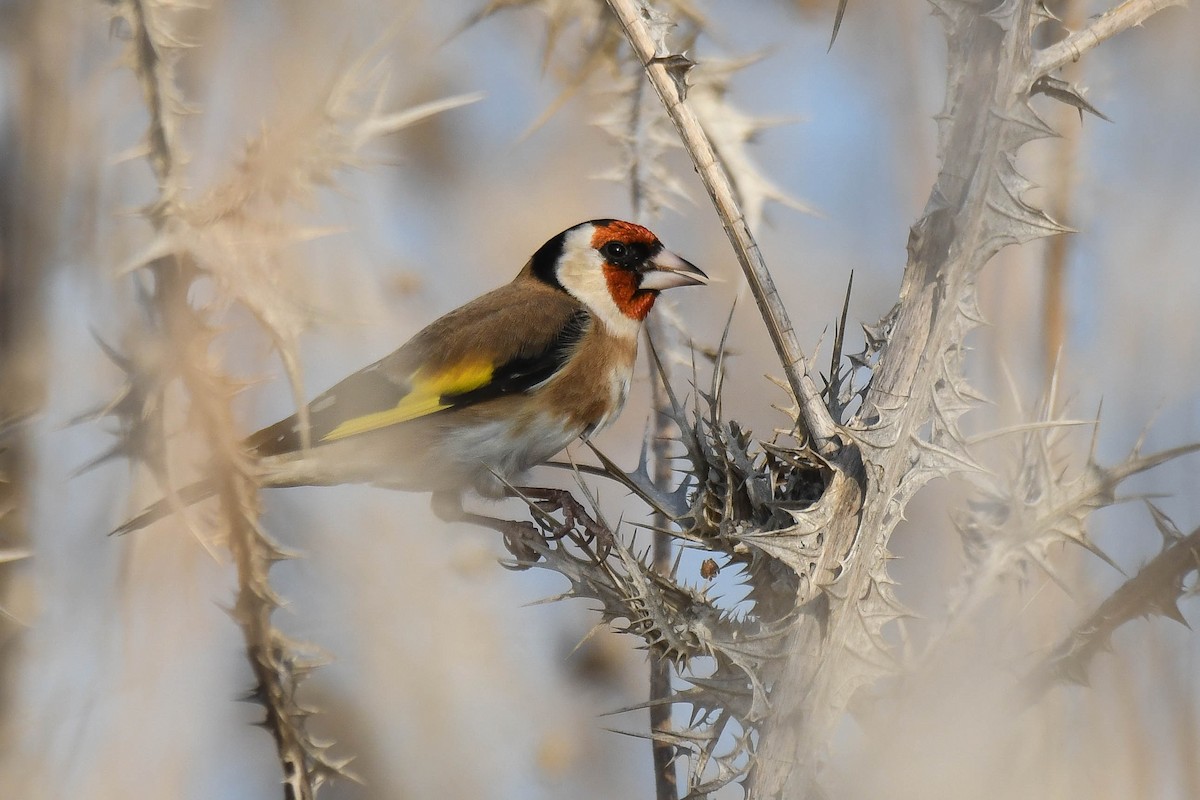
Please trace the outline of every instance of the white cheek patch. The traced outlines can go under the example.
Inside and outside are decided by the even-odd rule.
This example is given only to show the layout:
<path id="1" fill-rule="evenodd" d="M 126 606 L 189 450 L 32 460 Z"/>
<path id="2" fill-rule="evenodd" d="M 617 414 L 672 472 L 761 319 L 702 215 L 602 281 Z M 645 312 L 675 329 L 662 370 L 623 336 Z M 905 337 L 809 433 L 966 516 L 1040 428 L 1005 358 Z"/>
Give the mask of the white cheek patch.
<path id="1" fill-rule="evenodd" d="M 587 225 L 570 232 L 564 242 L 562 258 L 557 271 L 558 280 L 567 291 L 586 306 L 604 325 L 610 334 L 620 337 L 636 337 L 640 328 L 640 322 L 629 317 L 618 308 L 611 295 L 604 272 L 604 260 L 592 246 L 593 226 Z"/>

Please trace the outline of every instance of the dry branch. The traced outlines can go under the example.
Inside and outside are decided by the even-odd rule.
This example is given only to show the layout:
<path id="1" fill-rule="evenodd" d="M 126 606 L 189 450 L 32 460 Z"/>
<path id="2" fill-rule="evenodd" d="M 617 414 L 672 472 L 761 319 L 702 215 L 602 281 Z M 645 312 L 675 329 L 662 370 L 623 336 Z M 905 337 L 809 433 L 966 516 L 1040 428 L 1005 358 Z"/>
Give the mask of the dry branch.
<path id="1" fill-rule="evenodd" d="M 686 101 L 686 76 L 693 63 L 682 54 L 672 53 L 665 47 L 664 34 L 670 20 L 637 0 L 607 0 L 674 124 L 713 202 L 743 270 L 781 363 L 789 388 L 799 404 L 805 431 L 813 437 L 817 449 L 824 454 L 837 448 L 837 429 L 822 401 L 815 383 L 806 372 L 806 362 L 785 307 L 737 200 L 727 173 L 696 116 Z M 652 32 L 651 24 L 657 25 L 659 36 Z"/>
<path id="2" fill-rule="evenodd" d="M 1031 76 L 1035 79 L 1045 75 L 1069 63 L 1078 61 L 1084 53 L 1112 37 L 1132 27 L 1140 25 L 1151 16 L 1169 7 L 1186 5 L 1188 0 L 1125 0 L 1096 18 L 1084 28 L 1069 35 L 1059 42 L 1040 51 L 1033 60 L 1030 67 Z"/>
<path id="3" fill-rule="evenodd" d="M 981 321 L 976 302 L 976 278 L 986 263 L 1004 246 L 1062 232 L 1064 228 L 1023 199 L 1032 184 L 1015 170 L 1016 153 L 1025 143 L 1054 134 L 1028 105 L 1033 93 L 1043 92 L 1083 109 L 1089 108 L 1073 86 L 1035 82 L 1033 32 L 1048 17 L 1038 0 L 1007 0 L 998 6 L 961 0 L 934 0 L 946 28 L 950 54 L 945 110 L 939 119 L 942 168 L 923 215 L 912 230 L 899 303 L 869 338 L 874 349 L 857 362 L 873 367 L 859 413 L 840 431 L 805 372 L 796 339 L 721 165 L 686 100 L 686 73 L 693 63 L 664 44 L 670 19 L 633 0 L 609 1 L 707 187 L 749 281 L 798 404 L 798 427 L 808 431 L 829 469 L 823 495 L 813 506 L 789 511 L 794 524 L 751 531 L 745 521 L 735 534 L 722 527 L 736 510 L 728 505 L 728 481 L 699 489 L 724 498 L 721 534 L 763 555 L 751 562 L 747 581 L 753 587 L 773 574 L 766 566 L 774 561 L 796 575 L 792 610 L 773 619 L 764 613 L 773 603 L 752 587 L 760 626 L 775 638 L 774 658 L 761 648 L 753 650 L 761 683 L 771 687 L 767 714 L 755 701 L 735 715 L 759 730 L 761 738 L 751 760 L 751 798 L 807 797 L 815 793 L 829 736 L 855 693 L 895 667 L 882 627 L 906 613 L 894 597 L 887 571 L 888 541 L 909 499 L 931 478 L 981 470 L 959 426 L 961 417 L 982 399 L 964 380 L 965 336 Z M 751 496 L 753 463 L 744 456 L 720 452 L 738 441 L 725 435 L 713 440 L 719 458 L 733 459 Z M 1102 31 L 1105 35 L 1146 17 L 1123 12 Z M 712 704 L 713 688 L 700 683 L 690 696 L 694 705 Z M 694 773 L 691 796 L 702 796 L 700 778 Z M 704 458 L 693 455 L 693 467 L 704 473 Z M 724 548 L 720 540 L 699 536 L 713 548 Z M 1110 476 L 1117 480 L 1125 475 L 1119 466 Z"/>

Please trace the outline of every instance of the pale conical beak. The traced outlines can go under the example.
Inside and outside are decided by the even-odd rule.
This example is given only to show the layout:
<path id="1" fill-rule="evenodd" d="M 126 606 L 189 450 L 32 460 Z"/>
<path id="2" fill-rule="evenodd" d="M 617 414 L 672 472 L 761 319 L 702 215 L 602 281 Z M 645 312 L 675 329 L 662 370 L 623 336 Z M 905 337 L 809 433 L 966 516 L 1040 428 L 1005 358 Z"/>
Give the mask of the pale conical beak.
<path id="1" fill-rule="evenodd" d="M 702 285 L 708 282 L 708 276 L 692 264 L 667 250 L 662 250 L 649 261 L 649 269 L 641 273 L 640 290 L 649 290 L 660 291 L 672 288 L 691 285 Z"/>

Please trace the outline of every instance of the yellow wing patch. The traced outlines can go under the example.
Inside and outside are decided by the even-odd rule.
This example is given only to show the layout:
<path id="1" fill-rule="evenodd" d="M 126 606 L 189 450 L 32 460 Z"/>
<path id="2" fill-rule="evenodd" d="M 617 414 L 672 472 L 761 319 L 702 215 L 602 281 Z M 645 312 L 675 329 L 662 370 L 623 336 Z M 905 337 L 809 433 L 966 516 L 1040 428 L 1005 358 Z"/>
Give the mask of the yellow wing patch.
<path id="1" fill-rule="evenodd" d="M 414 372 L 411 378 L 412 388 L 393 408 L 356 417 L 343 422 L 322 438 L 323 442 L 338 440 L 425 416 L 450 407 L 440 399 L 444 396 L 460 394 L 478 389 L 488 384 L 492 379 L 494 368 L 489 362 L 467 362 L 427 376 L 422 368 Z"/>

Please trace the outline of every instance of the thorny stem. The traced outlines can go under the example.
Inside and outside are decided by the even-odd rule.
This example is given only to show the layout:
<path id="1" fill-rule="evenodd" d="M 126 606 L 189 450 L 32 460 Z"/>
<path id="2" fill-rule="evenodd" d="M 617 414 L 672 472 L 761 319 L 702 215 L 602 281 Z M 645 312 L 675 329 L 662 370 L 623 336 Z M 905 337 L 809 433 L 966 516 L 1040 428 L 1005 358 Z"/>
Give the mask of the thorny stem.
<path id="1" fill-rule="evenodd" d="M 1031 67 L 1032 78 L 1036 78 L 1047 74 L 1071 62 L 1078 61 L 1083 53 L 1115 35 L 1131 27 L 1139 25 L 1151 16 L 1167 7 L 1184 5 L 1187 0 L 1125 0 L 1098 17 L 1088 26 L 1069 35 L 1057 43 L 1042 50 L 1035 55 Z"/>
<path id="2" fill-rule="evenodd" d="M 668 659 L 656 657 L 651 653 L 649 681 L 649 716 L 656 800 L 678 800 L 674 745 L 653 738 L 654 734 L 671 731 L 671 706 L 664 702 L 671 694 L 671 666 Z M 662 383 L 670 378 L 659 374 L 653 358 L 646 358 L 651 392 L 651 412 L 650 433 L 654 484 L 665 490 L 673 478 L 669 460 L 670 435 L 668 414 L 669 401 Z M 633 218 L 640 223 L 646 212 L 639 142 L 645 83 L 640 80 L 635 80 L 631 94 L 629 129 L 630 196 Z M 674 555 L 673 537 L 664 532 L 669 522 L 664 514 L 656 512 L 653 517 L 652 568 L 661 575 L 670 576 Z M 656 341 L 661 347 L 668 333 L 661 314 L 654 314 L 648 319 L 645 332 L 652 347 Z"/>
<path id="3" fill-rule="evenodd" d="M 1019 144 L 1048 134 L 1033 124 L 1015 121 L 1033 84 L 1032 49 L 1029 39 L 1038 0 L 999 3 L 991 13 L 976 4 L 938 3 L 947 31 L 950 54 L 945 120 L 938 143 L 942 167 L 923 216 L 912 228 L 900 302 L 889 320 L 888 334 L 858 419 L 871 421 L 855 429 L 863 452 L 862 473 L 828 487 L 819 504 L 831 514 L 814 574 L 823 585 L 807 607 L 821 625 L 797 626 L 771 693 L 771 711 L 756 749 L 750 799 L 811 796 L 835 727 L 855 693 L 893 668 L 892 655 L 882 627 L 905 612 L 894 596 L 886 569 L 888 541 L 911 494 L 930 478 L 973 466 L 963 455 L 958 416 L 977 401 L 963 379 L 963 336 L 977 324 L 975 276 L 1004 244 L 1058 232 L 1053 221 L 1017 202 L 1005 203 L 1024 182 L 1012 165 Z M 933 421 L 934 437 L 922 438 L 921 428 Z M 954 451 L 939 447 L 937 440 L 953 442 Z"/>
<path id="4" fill-rule="evenodd" d="M 1099 605 L 1087 619 L 1075 628 L 1025 680 L 1023 687 L 1028 702 L 1033 702 L 1064 678 L 1084 683 L 1088 665 L 1093 656 L 1108 646 L 1111 637 L 1118 627 L 1136 618 L 1153 614 L 1162 614 L 1187 624 L 1176 604 L 1185 576 L 1200 569 L 1200 528 L 1165 549 Z"/>
<path id="5" fill-rule="evenodd" d="M 665 412 L 669 402 L 662 384 L 668 376 L 658 374 L 653 359 L 647 359 L 652 390 L 652 412 L 655 418 L 651 425 L 654 485 L 666 490 L 673 478 L 668 452 L 670 441 L 669 418 Z M 649 710 L 651 734 L 671 731 L 671 706 L 663 701 L 671 694 L 671 665 L 668 658 L 651 655 L 649 695 L 651 703 Z M 671 744 L 652 739 L 654 768 L 657 800 L 676 800 L 678 793 L 675 764 L 675 748 Z M 672 536 L 662 531 L 670 524 L 664 514 L 656 512 L 653 518 L 653 534 L 652 565 L 655 571 L 664 576 L 671 576 L 675 552 Z M 647 335 L 657 342 L 663 342 L 663 326 L 656 317 L 647 330 Z"/>
<path id="6" fill-rule="evenodd" d="M 639 0 L 607 0 L 673 123 L 719 215 L 745 275 L 780 361 L 789 387 L 800 407 L 800 417 L 818 452 L 829 455 L 838 448 L 837 427 L 821 399 L 819 390 L 805 369 L 806 361 L 788 314 L 759 249 L 748 227 L 725 169 L 694 112 L 681 95 L 671 68 L 662 61 L 669 54 L 656 52 L 656 44 L 646 22 L 647 11 Z"/>
<path id="7" fill-rule="evenodd" d="M 173 254 L 153 261 L 154 297 L 169 342 L 178 350 L 179 376 L 193 402 L 193 411 L 208 440 L 215 443 L 214 456 L 222 467 L 213 471 L 217 493 L 229 524 L 229 545 L 238 573 L 238 592 L 233 614 L 242 631 L 247 655 L 266 714 L 264 725 L 273 734 L 284 773 L 284 796 L 290 800 L 312 800 L 318 780 L 304 743 L 304 734 L 289 716 L 296 681 L 287 664 L 288 654 L 270 619 L 276 605 L 267 579 L 270 564 L 281 556 L 275 547 L 262 537 L 252 516 L 256 502 L 254 482 L 234 440 L 225 432 L 234 430 L 230 408 L 217 376 L 208 371 L 196 353 L 205 347 L 207 326 L 187 300 L 193 266 L 185 254 Z M 150 215 L 151 224 L 160 231 L 176 209 L 178 198 L 180 153 L 176 138 L 176 112 L 170 107 L 175 94 L 170 67 L 164 63 L 160 45 L 162 21 L 154 17 L 153 7 L 139 0 L 125 0 L 117 5 L 130 27 L 135 71 L 149 114 L 148 159 L 159 183 L 159 197 Z"/>
<path id="8" fill-rule="evenodd" d="M 166 79 L 161 68 L 161 57 L 149 28 L 150 24 L 145 7 L 137 0 L 130 0 L 122 5 L 127 11 L 127 19 L 132 29 L 132 40 L 135 51 L 136 75 L 139 80 L 150 117 L 148 127 L 148 159 L 164 194 L 170 193 L 168 187 L 172 187 L 176 163 L 174 138 L 170 121 L 172 117 L 166 108 L 165 93 L 162 83 Z M 167 202 L 172 198 L 159 198 Z"/>

